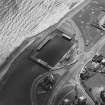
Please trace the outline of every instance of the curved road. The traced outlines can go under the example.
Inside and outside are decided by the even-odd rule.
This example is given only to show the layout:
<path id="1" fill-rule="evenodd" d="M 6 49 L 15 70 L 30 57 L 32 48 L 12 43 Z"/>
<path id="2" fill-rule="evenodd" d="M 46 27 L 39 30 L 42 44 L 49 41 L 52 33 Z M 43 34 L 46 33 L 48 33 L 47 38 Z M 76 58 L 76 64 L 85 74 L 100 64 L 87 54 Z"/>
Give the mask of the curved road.
<path id="1" fill-rule="evenodd" d="M 73 82 L 75 84 L 77 84 L 86 96 L 87 97 L 92 101 L 91 98 L 88 96 L 88 94 L 84 91 L 83 87 L 81 85 L 79 80 L 79 75 L 82 69 L 84 66 L 103 46 L 105 44 L 105 36 L 102 37 L 94 46 L 89 52 L 84 52 L 84 41 L 83 42 L 82 36 L 80 31 L 79 28 L 76 26 L 75 22 L 73 20 L 70 20 L 71 23 L 71 22 L 74 28 L 75 28 L 77 35 L 76 37 L 78 38 L 79 41 L 78 42 L 79 42 L 79 47 L 80 49 L 79 49 L 81 53 L 80 54 L 78 58 L 79 60 L 78 63 L 76 63 L 74 67 L 71 68 L 69 68 L 70 70 L 67 71 L 63 76 L 62 80 L 59 83 L 55 89 L 55 91 L 53 92 L 53 94 L 52 94 L 52 98 L 50 99 L 50 101 L 49 101 L 49 105 L 51 105 L 51 103 L 54 96 L 57 95 L 57 93 L 64 86 L 67 81 L 69 81 L 71 85 L 71 82 Z M 16 83 L 17 80 L 14 80 L 14 82 L 13 82 L 16 86 L 13 86 L 12 84 L 10 86 L 8 85 L 9 86 L 9 89 L 6 89 L 6 88 L 4 90 L 6 90 L 8 92 L 8 94 L 12 94 L 9 92 L 9 89 L 12 91 L 11 89 L 13 89 L 13 91 L 15 91 L 15 89 L 18 90 L 18 88 L 16 86 L 18 86 L 19 84 Z M 39 67 L 36 65 L 35 67 L 34 64 L 30 61 L 31 63 L 30 63 L 30 68 L 32 68 L 32 65 L 34 69 L 36 68 L 36 70 L 38 69 L 42 69 L 42 72 L 46 72 L 47 71 Z M 29 47 L 30 44 L 32 44 L 34 42 L 34 40 L 31 40 L 30 43 L 27 44 L 27 46 L 25 46 L 23 50 L 21 50 L 21 53 L 23 54 L 22 52 L 23 52 L 24 49 L 25 49 L 26 47 Z M 21 81 L 21 84 L 26 84 L 24 83 L 24 80 L 22 76 L 20 73 L 17 75 L 19 77 L 19 75 L 21 75 L 20 77 L 21 77 L 19 80 Z M 33 75 L 31 75 L 32 72 L 37 72 L 32 69 L 33 71 L 27 71 L 27 73 L 30 73 L 30 78 L 29 79 L 31 78 L 34 78 L 34 76 Z M 91 0 L 87 0 L 86 3 L 84 3 L 84 5 L 82 5 L 82 7 L 81 6 L 79 7 L 80 9 L 83 8 L 84 6 L 87 5 Z M 69 17 L 69 20 L 71 16 L 74 14 L 74 12 L 70 12 L 70 14 L 69 13 L 67 17 Z M 24 67 L 21 67 L 21 68 L 17 68 L 21 72 L 21 70 L 23 70 L 23 74 L 24 74 L 25 70 L 23 70 L 24 69 Z M 0 76 L 1 76 L 1 78 L 4 76 L 5 72 L 2 72 Z M 14 98 L 12 97 L 12 98 L 10 98 L 11 101 L 10 104 L 12 105 L 12 104 L 14 104 L 15 102 L 11 103 L 12 102 L 12 98 Z M 20 62 L 21 62 L 22 64 L 24 64 L 24 62 L 22 62 L 23 59 L 19 59 Z M 8 97 L 5 102 L 7 104 L 9 102 Z M 8 68 L 11 64 L 8 65 L 6 69 L 8 69 Z M 26 70 L 28 70 L 29 68 L 28 66 Z M 21 95 L 21 92 L 22 90 L 20 90 L 20 95 Z M 3 95 L 5 95 L 5 93 L 2 92 Z M 30 83 L 30 80 L 29 83 L 31 84 L 33 82 L 31 81 L 31 83 Z M 18 53 L 16 57 L 20 54 L 20 53 L 19 54 Z M 27 65 L 28 61 L 26 61 L 27 63 L 25 65 Z M 80 10 L 78 9 L 78 11 L 75 11 L 78 12 Z M 27 78 L 27 75 L 24 76 Z M 22 96 L 23 100 L 25 99 Z M 2 97 L 2 95 L 0 95 L 0 97 Z M 25 97 L 30 98 L 28 96 Z M 15 97 L 18 97 L 18 96 L 15 96 Z M 93 103 L 93 105 L 95 104 L 92 102 Z M 12 60 L 11 62 L 13 62 Z M 7 72 L 7 70 L 5 70 Z M 36 74 L 37 76 L 38 74 Z M 20 86 L 19 88 L 21 88 Z M 12 93 L 14 95 L 14 93 Z M 101 48 L 99 49 L 99 48 Z M 19 65 L 17 64 L 17 65 Z M 31 76 L 33 76 L 31 77 Z M 14 77 L 14 78 L 16 78 Z M 10 83 L 12 83 L 10 82 Z M 12 88 L 11 87 L 12 86 Z M 28 87 L 28 88 L 30 88 Z M 28 94 L 30 94 L 28 93 Z M 8 96 L 6 95 L 6 96 Z M 31 103 L 29 102 L 29 103 Z M 72 13 L 72 14 L 71 14 Z M 70 16 L 70 17 L 69 16 Z M 64 17 L 65 18 L 65 17 Z M 62 21 L 62 20 L 61 20 Z M 29 49 L 28 49 L 29 50 Z M 32 63 L 32 64 L 31 64 Z M 39 71 L 38 71 L 39 72 Z M 41 74 L 41 73 L 40 73 Z M 12 80 L 13 81 L 13 80 Z M 22 80 L 22 81 L 21 81 Z M 25 87 L 24 87 L 25 88 Z M 3 104 L 2 105 L 3 105 Z"/>
<path id="2" fill-rule="evenodd" d="M 79 79 L 79 75 L 81 71 L 87 62 L 91 59 L 92 59 L 93 56 L 100 51 L 103 46 L 104 46 L 105 42 L 105 36 L 101 37 L 97 43 L 93 46 L 89 52 L 84 52 L 84 41 L 83 41 L 81 33 L 79 29 L 76 25 L 74 21 L 73 20 L 69 20 L 75 28 L 76 32 L 78 36 L 77 36 L 79 41 L 80 51 L 82 54 L 81 53 L 78 59 L 79 59 L 79 60 L 77 64 L 72 68 L 63 75 L 65 75 L 62 79 L 58 85 L 58 87 L 56 87 L 55 91 L 52 96 L 51 100 L 49 101 L 49 105 L 51 104 L 53 97 L 57 95 L 57 91 L 58 91 L 65 85 L 67 81 L 70 81 L 70 84 L 75 83 L 73 84 L 77 84 L 87 97 L 92 101 L 91 99 L 85 91 L 83 87 L 81 85 Z M 86 5 L 92 0 L 87 0 L 86 3 L 87 1 Z M 79 7 L 82 8 L 84 7 Z M 94 101 L 93 104 L 94 105 Z M 71 15 L 70 16 L 71 18 Z"/>

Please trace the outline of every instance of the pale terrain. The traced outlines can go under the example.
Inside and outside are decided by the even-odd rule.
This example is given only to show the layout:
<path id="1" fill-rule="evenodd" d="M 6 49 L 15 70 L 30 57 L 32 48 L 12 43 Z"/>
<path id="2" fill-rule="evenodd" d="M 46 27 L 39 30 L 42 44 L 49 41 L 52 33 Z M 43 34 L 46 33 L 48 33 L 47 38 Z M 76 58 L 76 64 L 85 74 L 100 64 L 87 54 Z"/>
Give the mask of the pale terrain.
<path id="1" fill-rule="evenodd" d="M 6 59 L 15 49 L 16 48 L 28 37 L 34 36 L 38 33 L 42 31 L 52 25 L 56 23 L 67 13 L 71 10 L 70 6 L 72 5 L 70 4 L 77 2 L 76 6 L 77 5 L 79 5 L 83 0 L 22 0 L 15 0 L 17 1 L 11 0 L 0 0 L 0 37 L 0 65 L 2 65 Z M 73 9 L 75 7 L 74 5 Z"/>

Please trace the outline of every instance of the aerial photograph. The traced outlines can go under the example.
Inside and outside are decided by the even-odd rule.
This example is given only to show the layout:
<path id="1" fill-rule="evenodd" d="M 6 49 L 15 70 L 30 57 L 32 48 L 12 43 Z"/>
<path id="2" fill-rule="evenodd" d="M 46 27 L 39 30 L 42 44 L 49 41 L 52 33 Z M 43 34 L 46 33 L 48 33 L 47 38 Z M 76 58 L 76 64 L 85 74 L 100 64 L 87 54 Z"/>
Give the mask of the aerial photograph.
<path id="1" fill-rule="evenodd" d="M 105 0 L 0 0 L 0 105 L 105 105 Z"/>

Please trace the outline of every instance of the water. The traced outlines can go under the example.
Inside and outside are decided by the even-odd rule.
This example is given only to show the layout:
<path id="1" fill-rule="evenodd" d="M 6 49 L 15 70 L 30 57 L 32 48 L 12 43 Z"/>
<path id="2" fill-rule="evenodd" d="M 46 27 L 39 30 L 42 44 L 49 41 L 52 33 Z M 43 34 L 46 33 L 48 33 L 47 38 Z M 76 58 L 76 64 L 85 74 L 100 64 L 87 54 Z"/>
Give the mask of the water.
<path id="1" fill-rule="evenodd" d="M 6 17 L 8 17 L 2 20 L 4 20 L 2 23 L 0 19 L 0 66 L 3 63 L 10 54 L 12 52 L 21 44 L 24 40 L 25 39 L 28 37 L 34 36 L 38 33 L 42 31 L 52 25 L 56 23 L 69 11 L 70 11 L 69 8 L 72 3 L 72 0 L 38 0 L 23 0 L 21 3 L 21 0 L 18 1 L 20 1 L 17 7 L 19 7 L 17 12 L 15 11 L 12 12 L 16 12 L 14 17 L 11 15 L 6 14 Z M 84 1 L 82 0 L 73 0 L 74 3 L 74 1 L 79 3 L 80 1 Z M 7 7 L 12 5 L 6 5 L 6 9 Z M 3 11 L 6 13 L 6 10 Z M 0 11 L 0 15 L 1 17 L 1 13 Z M 3 13 L 2 9 L 1 10 Z"/>

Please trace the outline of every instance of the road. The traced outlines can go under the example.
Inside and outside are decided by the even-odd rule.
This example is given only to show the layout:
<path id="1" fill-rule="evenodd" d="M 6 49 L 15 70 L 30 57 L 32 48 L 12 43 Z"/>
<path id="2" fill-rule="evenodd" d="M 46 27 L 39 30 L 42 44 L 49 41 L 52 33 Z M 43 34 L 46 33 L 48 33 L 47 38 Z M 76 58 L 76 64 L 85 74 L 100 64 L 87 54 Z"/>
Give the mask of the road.
<path id="1" fill-rule="evenodd" d="M 7 61 L 5 67 L 4 65 L 1 71 L 0 80 L 0 104 L 3 105 L 22 105 L 31 105 L 30 95 L 30 91 L 33 80 L 38 76 L 48 71 L 47 69 L 41 66 L 35 62 L 32 61 L 29 57 L 33 49 L 36 50 L 37 47 L 42 40 L 44 40 L 48 34 L 49 32 L 53 31 L 54 28 L 55 30 L 55 26 L 49 29 L 49 31 L 46 31 L 42 32 L 42 34 L 38 34 L 38 36 L 37 38 L 35 37 L 30 38 L 23 43 L 21 47 L 13 53 L 12 58 Z M 45 34 L 44 37 L 40 37 L 40 35 L 44 34 L 43 33 Z"/>
<path id="2" fill-rule="evenodd" d="M 90 51 L 86 52 L 84 50 L 84 41 L 79 41 L 80 42 L 79 45 L 81 49 L 80 50 L 82 54 L 80 55 L 78 63 L 71 69 L 71 67 L 69 71 L 65 73 L 65 75 L 62 79 L 58 85 L 58 87 L 56 87 L 55 91 L 52 96 L 52 98 L 53 100 L 53 97 L 57 95 L 57 91 L 58 91 L 64 86 L 67 81 L 70 81 L 70 84 L 73 83 L 78 85 L 83 92 L 84 93 L 86 94 L 85 95 L 89 98 L 90 98 L 86 92 L 85 93 L 84 89 L 81 85 L 79 79 L 79 75 L 81 71 L 87 62 L 91 59 L 92 59 L 93 56 L 100 51 L 103 46 L 104 46 L 105 42 L 105 36 L 104 36 L 100 38 L 97 42 L 91 49 Z M 74 21 L 70 20 L 68 21 L 71 21 L 75 28 L 78 34 L 77 33 L 79 40 L 81 40 L 81 36 L 82 37 L 80 30 L 79 32 L 79 29 Z M 49 102 L 49 103 L 50 105 L 52 101 L 51 99 Z M 87 3 L 89 3 L 88 0 Z M 81 8 L 83 8 L 82 6 Z M 94 103 L 92 104 L 94 105 Z M 71 15 L 70 16 L 71 18 Z"/>
<path id="3" fill-rule="evenodd" d="M 46 73 L 44 72 L 49 72 L 45 69 L 47 68 L 44 68 L 31 60 L 29 58 L 30 53 L 32 50 L 33 49 L 29 48 L 25 50 L 24 50 L 20 56 L 18 56 L 18 57 L 13 63 L 10 67 L 8 72 L 5 76 L 1 83 L 2 87 L 0 91 L 0 104 L 5 105 L 21 105 L 19 104 L 27 105 L 31 105 L 30 96 L 30 91 L 33 80 L 34 79 L 41 74 Z"/>
<path id="4" fill-rule="evenodd" d="M 33 79 L 39 75 L 44 73 L 48 71 L 47 70 L 35 63 L 28 59 L 27 57 L 30 53 L 32 50 L 33 49 L 29 46 L 32 45 L 35 40 L 36 39 L 32 40 L 31 39 L 30 43 L 26 44 L 28 45 L 24 47 L 23 50 L 21 50 L 19 54 L 18 53 L 12 61 L 11 59 L 11 63 L 9 63 L 5 69 L 5 72 L 2 72 L 0 77 L 2 78 L 5 74 L 7 72 L 8 68 L 12 70 L 13 74 L 11 74 L 12 76 L 8 79 L 8 83 L 6 85 L 5 82 L 6 81 L 4 78 L 4 83 L 2 84 L 6 87 L 3 87 L 0 96 L 0 104 L 5 105 L 16 105 L 20 104 L 20 102 L 24 105 L 30 105 L 31 103 L 29 99 L 30 99 L 30 87 L 32 83 Z M 55 88 L 54 93 L 53 91 L 52 97 L 50 100 L 49 105 L 50 105 L 54 96 L 58 94 L 56 93 L 64 86 L 67 81 L 71 82 L 70 83 L 70 85 L 72 80 L 73 84 L 77 84 L 79 87 L 87 97 L 91 100 L 87 93 L 84 90 L 80 83 L 79 79 L 79 75 L 82 69 L 87 62 L 102 48 L 105 43 L 105 36 L 104 36 L 93 46 L 89 52 L 84 52 L 84 42 L 80 31 L 76 24 L 73 20 L 70 20 L 70 21 L 75 28 L 77 36 L 76 37 L 78 38 L 80 54 L 78 58 L 79 59 L 78 63 L 76 63 L 74 67 L 70 68 L 69 69 L 67 72 L 66 71 L 62 77 L 62 79 Z M 70 13 L 68 16 L 70 15 L 69 19 L 73 14 L 72 15 L 70 11 Z M 86 2 L 91 1 L 89 0 Z M 86 3 L 85 5 L 87 5 Z M 81 6 L 80 8 L 82 8 Z M 74 13 L 73 11 L 72 13 Z M 24 79 L 23 77 L 24 75 Z"/>

